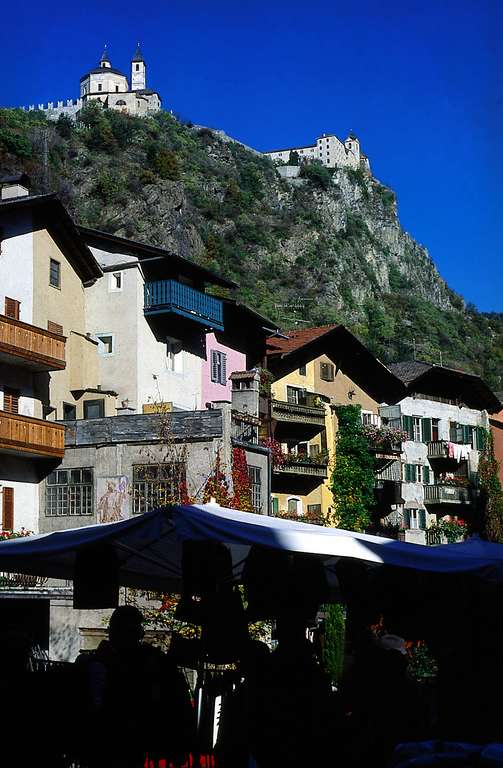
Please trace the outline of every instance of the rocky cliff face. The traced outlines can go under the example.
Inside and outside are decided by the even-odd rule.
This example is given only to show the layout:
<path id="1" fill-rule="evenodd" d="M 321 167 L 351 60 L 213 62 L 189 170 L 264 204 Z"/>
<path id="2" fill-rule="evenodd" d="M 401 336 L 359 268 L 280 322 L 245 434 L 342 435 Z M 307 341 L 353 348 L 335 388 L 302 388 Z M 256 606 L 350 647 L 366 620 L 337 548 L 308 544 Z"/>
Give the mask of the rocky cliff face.
<path id="1" fill-rule="evenodd" d="M 413 352 L 429 361 L 450 364 L 484 374 L 496 388 L 500 388 L 503 365 L 503 323 L 500 316 L 485 316 L 470 308 L 444 283 L 427 251 L 399 226 L 395 194 L 362 171 L 309 166 L 293 181 L 281 179 L 270 161 L 218 132 L 182 124 L 164 112 L 151 119 L 138 119 L 96 109 L 87 109 L 78 128 L 65 121 L 48 125 L 42 115 L 0 109 L 0 162 L 4 171 L 26 170 L 34 179 L 36 191 L 57 190 L 79 223 L 158 245 L 220 272 L 240 283 L 239 296 L 286 328 L 296 323 L 344 322 L 384 360 L 409 359 Z"/>

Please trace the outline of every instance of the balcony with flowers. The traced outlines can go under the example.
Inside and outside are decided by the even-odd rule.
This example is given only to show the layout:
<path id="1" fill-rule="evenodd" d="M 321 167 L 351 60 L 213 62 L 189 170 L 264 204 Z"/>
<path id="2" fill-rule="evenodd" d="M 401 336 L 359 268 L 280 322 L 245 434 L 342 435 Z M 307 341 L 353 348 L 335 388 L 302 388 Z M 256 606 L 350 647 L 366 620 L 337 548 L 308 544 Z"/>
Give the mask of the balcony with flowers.
<path id="1" fill-rule="evenodd" d="M 383 472 L 391 470 L 394 465 L 399 475 L 400 470 L 399 465 L 401 450 L 401 443 L 407 439 L 407 433 L 399 428 L 387 425 L 379 426 L 369 424 L 362 427 L 362 432 L 367 441 L 369 450 L 373 454 L 375 461 L 375 471 L 378 476 L 384 478 Z M 392 479 L 391 474 L 388 479 Z"/>

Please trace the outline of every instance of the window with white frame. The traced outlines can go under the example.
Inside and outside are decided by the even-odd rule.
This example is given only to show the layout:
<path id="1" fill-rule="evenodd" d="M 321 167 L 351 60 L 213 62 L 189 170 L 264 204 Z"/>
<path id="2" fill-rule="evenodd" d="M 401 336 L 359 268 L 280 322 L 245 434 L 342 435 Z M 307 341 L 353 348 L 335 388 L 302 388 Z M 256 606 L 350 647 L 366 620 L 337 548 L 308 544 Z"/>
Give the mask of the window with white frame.
<path id="1" fill-rule="evenodd" d="M 216 350 L 211 350 L 211 381 L 225 386 L 227 381 L 226 364 L 226 359 L 227 355 L 223 352 Z"/>
<path id="2" fill-rule="evenodd" d="M 362 424 L 365 425 L 380 426 L 381 422 L 380 416 L 371 412 L 367 411 L 361 411 Z"/>
<path id="3" fill-rule="evenodd" d="M 419 509 L 409 509 L 409 529 L 420 529 L 419 513 Z"/>
<path id="4" fill-rule="evenodd" d="M 422 437 L 421 424 L 421 418 L 419 417 L 413 417 L 413 438 L 415 442 L 421 442 Z"/>
<path id="5" fill-rule="evenodd" d="M 114 335 L 110 334 L 101 333 L 96 335 L 98 342 L 98 354 L 105 356 L 109 356 L 113 354 L 115 350 Z"/>
<path id="6" fill-rule="evenodd" d="M 89 515 L 93 514 L 93 468 L 80 468 L 76 469 L 60 469 L 53 472 L 46 479 L 46 516 L 66 516 Z"/>
<path id="7" fill-rule="evenodd" d="M 248 473 L 250 482 L 252 506 L 253 506 L 255 512 L 260 513 L 261 511 L 261 471 L 260 467 L 248 465 Z"/>
<path id="8" fill-rule="evenodd" d="M 122 291 L 123 287 L 123 275 L 122 271 L 118 271 L 109 273 L 109 292 L 118 292 Z"/>

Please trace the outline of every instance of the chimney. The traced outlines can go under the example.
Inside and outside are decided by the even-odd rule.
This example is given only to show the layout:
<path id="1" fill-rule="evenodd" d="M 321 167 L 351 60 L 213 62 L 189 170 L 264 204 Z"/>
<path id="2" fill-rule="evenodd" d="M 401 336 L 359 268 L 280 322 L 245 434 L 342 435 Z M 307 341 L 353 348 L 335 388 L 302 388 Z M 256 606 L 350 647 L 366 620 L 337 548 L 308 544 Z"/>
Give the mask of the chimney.
<path id="1" fill-rule="evenodd" d="M 30 180 L 27 174 L 23 173 L 18 174 L 0 176 L 0 200 L 7 200 L 15 198 L 29 196 L 30 194 Z"/>

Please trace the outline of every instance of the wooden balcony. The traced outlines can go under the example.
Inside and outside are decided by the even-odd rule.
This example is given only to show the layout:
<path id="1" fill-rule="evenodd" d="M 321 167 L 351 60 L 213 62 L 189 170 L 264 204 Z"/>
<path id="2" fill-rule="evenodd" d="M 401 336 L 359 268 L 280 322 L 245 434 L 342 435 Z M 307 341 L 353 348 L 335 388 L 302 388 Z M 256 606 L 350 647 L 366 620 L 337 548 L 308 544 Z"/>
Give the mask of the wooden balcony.
<path id="1" fill-rule="evenodd" d="M 427 443 L 427 451 L 428 459 L 438 459 L 449 458 L 448 449 L 448 442 L 444 440 L 439 440 L 435 441 L 431 441 Z"/>
<path id="2" fill-rule="evenodd" d="M 449 485 L 444 485 L 438 484 L 436 485 L 424 485 L 424 498 L 425 504 L 435 505 L 436 504 L 468 504 L 472 501 L 469 488 Z"/>
<path id="3" fill-rule="evenodd" d="M 223 305 L 222 300 L 185 285 L 175 280 L 160 280 L 145 283 L 144 290 L 144 312 L 145 316 L 168 314 L 175 314 L 215 330 L 224 330 L 223 317 Z"/>
<path id="4" fill-rule="evenodd" d="M 327 479 L 327 464 L 319 464 L 307 461 L 303 462 L 296 461 L 294 462 L 288 462 L 274 469 L 274 473 L 280 475 L 293 475 L 314 478 L 319 478 L 321 481 Z"/>
<path id="5" fill-rule="evenodd" d="M 318 406 L 310 406 L 276 400 L 272 400 L 272 418 L 279 422 L 283 422 L 295 424 L 303 424 L 311 426 L 319 427 L 320 430 L 325 427 L 325 408 Z"/>
<path id="6" fill-rule="evenodd" d="M 64 369 L 66 365 L 65 360 L 65 337 L 6 316 L 0 314 L 0 361 L 8 364 L 26 367 L 35 372 L 44 372 Z"/>
<path id="7" fill-rule="evenodd" d="M 0 410 L 0 453 L 7 453 L 22 457 L 62 459 L 64 455 L 64 444 L 65 430 L 64 425 L 21 415 L 8 413 Z"/>

